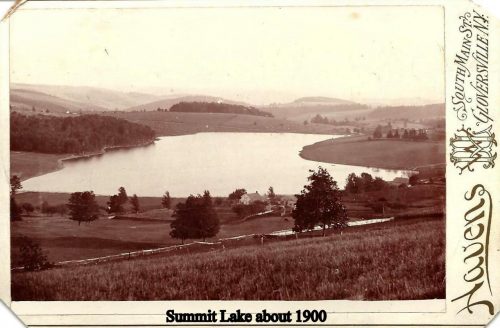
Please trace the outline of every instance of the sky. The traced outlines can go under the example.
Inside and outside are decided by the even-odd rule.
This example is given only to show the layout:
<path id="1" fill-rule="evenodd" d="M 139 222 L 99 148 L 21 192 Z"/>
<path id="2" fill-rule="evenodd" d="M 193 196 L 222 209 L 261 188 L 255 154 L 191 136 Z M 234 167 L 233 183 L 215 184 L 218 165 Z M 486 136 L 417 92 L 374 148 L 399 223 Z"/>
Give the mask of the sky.
<path id="1" fill-rule="evenodd" d="M 258 104 L 289 101 L 303 96 L 326 96 L 356 101 L 369 100 L 394 100 L 422 98 L 432 102 L 444 102 L 444 20 L 442 8 L 434 6 L 404 7 L 373 7 L 367 7 L 263 8 L 172 8 L 150 9 L 69 9 L 51 10 L 29 9 L 19 10 L 12 16 L 10 28 L 11 60 L 11 83 L 22 83 L 102 87 L 124 91 L 142 91 L 168 95 L 189 93 L 213 95 Z"/>

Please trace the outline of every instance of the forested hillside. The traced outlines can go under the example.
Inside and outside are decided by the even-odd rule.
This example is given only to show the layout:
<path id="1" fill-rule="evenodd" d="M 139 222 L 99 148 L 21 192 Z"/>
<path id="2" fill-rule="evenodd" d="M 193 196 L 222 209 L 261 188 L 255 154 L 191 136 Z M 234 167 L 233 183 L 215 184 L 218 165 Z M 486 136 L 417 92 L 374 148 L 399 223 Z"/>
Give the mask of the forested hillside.
<path id="1" fill-rule="evenodd" d="M 206 102 L 181 102 L 174 105 L 170 108 L 170 112 L 184 112 L 207 113 L 230 113 L 272 117 L 272 114 L 260 110 L 254 107 L 238 105 L 224 103 Z"/>
<path id="2" fill-rule="evenodd" d="M 18 151 L 28 151 L 46 153 L 77 153 L 99 151 L 106 147 L 140 145 L 154 140 L 156 133 L 149 127 L 113 117 L 94 115 L 86 115 L 71 117 L 59 117 L 44 115 L 25 116 L 16 112 L 11 112 L 10 125 L 11 150 Z"/>
<path id="3" fill-rule="evenodd" d="M 441 104 L 432 104 L 420 106 L 390 106 L 378 107 L 367 116 L 378 119 L 408 119 L 412 120 L 419 119 L 426 119 L 445 116 L 445 104 L 443 103 Z"/>

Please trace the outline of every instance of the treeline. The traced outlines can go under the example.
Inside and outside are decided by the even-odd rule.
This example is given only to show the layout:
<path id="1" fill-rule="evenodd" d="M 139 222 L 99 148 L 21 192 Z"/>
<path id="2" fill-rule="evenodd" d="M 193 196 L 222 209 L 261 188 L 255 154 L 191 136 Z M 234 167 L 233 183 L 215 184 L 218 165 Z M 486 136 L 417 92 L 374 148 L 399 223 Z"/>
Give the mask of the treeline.
<path id="1" fill-rule="evenodd" d="M 311 123 L 323 124 L 338 125 L 348 125 L 353 123 L 347 118 L 338 121 L 334 119 L 328 119 L 328 117 L 318 114 L 311 119 Z M 364 117 L 355 117 L 353 122 L 357 122 L 366 120 L 366 117 L 362 116 Z"/>
<path id="2" fill-rule="evenodd" d="M 272 114 L 258 109 L 254 107 L 250 107 L 241 105 L 229 104 L 225 103 L 205 102 L 181 102 L 174 105 L 170 108 L 170 112 L 183 112 L 206 113 L 230 113 L 251 115 L 260 116 L 273 117 Z"/>
<path id="3" fill-rule="evenodd" d="M 149 127 L 117 118 L 92 114 L 73 117 L 61 117 L 42 115 L 36 115 L 26 116 L 13 111 L 10 120 L 10 127 L 11 150 L 18 151 L 30 151 L 46 153 L 77 153 L 100 151 L 105 147 L 126 146 L 137 145 L 153 141 L 155 137 L 154 131 Z"/>
<path id="4" fill-rule="evenodd" d="M 348 175 L 345 188 L 345 191 L 352 194 L 356 194 L 369 191 L 378 191 L 383 189 L 387 187 L 388 183 L 382 179 L 378 177 L 374 178 L 370 174 L 366 173 L 362 173 L 358 177 L 354 172 Z"/>
<path id="5" fill-rule="evenodd" d="M 429 139 L 426 129 L 400 129 L 396 128 L 396 129 L 389 128 L 386 134 L 385 133 L 385 138 L 390 139 L 400 139 L 416 141 L 424 141 Z M 379 139 L 384 138 L 383 128 L 379 125 L 377 126 L 372 135 L 374 139 Z"/>

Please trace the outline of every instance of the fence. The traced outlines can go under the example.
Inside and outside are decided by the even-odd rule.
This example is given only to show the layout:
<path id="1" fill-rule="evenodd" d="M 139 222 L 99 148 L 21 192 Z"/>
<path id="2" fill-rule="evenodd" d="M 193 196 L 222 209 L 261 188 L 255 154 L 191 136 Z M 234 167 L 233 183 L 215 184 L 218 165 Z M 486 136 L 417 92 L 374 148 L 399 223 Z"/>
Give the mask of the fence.
<path id="1" fill-rule="evenodd" d="M 274 241 L 278 241 L 302 238 L 308 238 L 318 236 L 322 234 L 322 228 L 318 226 L 314 229 L 298 233 L 294 232 L 290 229 L 286 230 L 277 231 L 267 234 L 250 234 L 220 239 L 214 242 L 194 242 L 186 244 L 163 247 L 159 248 L 128 252 L 112 255 L 80 260 L 71 260 L 54 263 L 54 267 L 61 267 L 98 264 L 111 261 L 126 260 L 139 257 L 156 255 L 170 253 L 173 255 L 178 254 L 196 252 L 221 251 L 232 248 L 251 245 L 256 245 Z M 394 220 L 394 217 L 386 218 L 357 221 L 352 221 L 347 224 L 353 227 L 363 225 L 386 222 Z M 22 271 L 25 267 L 16 267 L 11 271 Z M 332 233 L 333 229 L 327 229 L 328 234 Z"/>

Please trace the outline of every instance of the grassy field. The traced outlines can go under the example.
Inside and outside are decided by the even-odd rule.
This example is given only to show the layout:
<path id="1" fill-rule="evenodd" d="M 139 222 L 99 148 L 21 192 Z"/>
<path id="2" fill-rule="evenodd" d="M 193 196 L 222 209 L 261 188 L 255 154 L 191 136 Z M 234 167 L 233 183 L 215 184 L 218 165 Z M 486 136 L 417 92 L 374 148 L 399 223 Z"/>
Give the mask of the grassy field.
<path id="1" fill-rule="evenodd" d="M 309 160 L 339 164 L 363 166 L 391 169 L 412 169 L 419 166 L 442 163 L 446 163 L 445 142 L 433 142 L 431 141 L 419 142 L 400 140 L 370 140 L 365 136 L 355 136 L 336 139 L 332 139 L 316 143 L 312 145 L 304 147 L 301 153 L 302 157 Z"/>
<path id="2" fill-rule="evenodd" d="M 124 214 L 125 219 L 108 219 L 103 210 L 99 220 L 78 226 L 77 222 L 69 220 L 67 215 L 44 216 L 37 212 L 32 216 L 24 216 L 22 221 L 12 222 L 11 226 L 12 240 L 12 260 L 15 267 L 21 236 L 27 236 L 37 241 L 48 254 L 51 261 L 76 260 L 178 244 L 179 240 L 172 239 L 169 235 L 172 211 L 161 208 L 161 199 L 157 197 L 139 197 L 141 212 Z M 345 194 L 344 199 L 349 217 L 356 221 L 368 218 L 398 216 L 412 214 L 422 215 L 431 212 L 443 212 L 445 204 L 445 185 L 428 185 L 418 185 L 411 188 L 401 188 L 390 186 L 383 190 L 367 192 L 360 194 Z M 266 217 L 245 221 L 240 220 L 227 203 L 215 207 L 221 223 L 220 233 L 210 240 L 252 234 L 261 234 L 291 228 L 294 220 L 290 217 Z M 67 203 L 70 194 L 62 193 L 45 193 L 27 192 L 16 195 L 18 204 L 27 202 L 39 207 L 44 200 L 53 206 Z M 105 207 L 109 196 L 96 196 L 97 202 L 101 207 Z M 172 198 L 172 205 L 185 200 L 181 198 Z M 382 203 L 385 207 L 380 211 Z M 379 211 L 374 210 L 378 205 Z"/>
<path id="3" fill-rule="evenodd" d="M 335 134 L 337 130 L 334 126 L 322 124 L 306 124 L 282 119 L 258 116 L 233 114 L 207 113 L 158 112 L 119 112 L 117 113 L 106 113 L 106 115 L 110 115 L 133 122 L 150 126 L 159 136 L 191 134 L 201 132 L 271 132 L 278 133 L 283 132 L 323 134 Z"/>
<path id="4" fill-rule="evenodd" d="M 186 254 L 133 260 L 88 266 L 61 268 L 38 272 L 12 273 L 12 296 L 14 301 L 99 300 L 261 300 L 270 299 L 293 300 L 334 299 L 365 300 L 393 300 L 445 298 L 445 221 L 441 219 L 395 221 L 389 225 L 374 225 L 344 233 L 323 237 L 277 242 L 256 246 L 247 246 L 199 254 Z"/>
<path id="5" fill-rule="evenodd" d="M 47 154 L 31 152 L 10 151 L 10 165 L 11 167 L 10 174 L 19 176 L 21 180 L 24 180 L 60 169 L 61 167 L 60 160 L 68 156 L 68 154 Z"/>
<path id="6" fill-rule="evenodd" d="M 70 193 L 48 192 L 22 192 L 16 195 L 16 201 L 20 204 L 27 202 L 33 204 L 33 206 L 40 206 L 43 201 L 47 201 L 51 205 L 66 204 L 70 197 Z M 161 197 L 145 197 L 139 196 L 139 199 L 141 211 L 146 211 L 161 208 Z M 109 196 L 100 195 L 96 195 L 96 200 L 99 206 L 106 207 L 109 200 Z M 171 204 L 172 208 L 180 201 L 184 201 L 184 198 L 171 198 Z"/>
<path id="7" fill-rule="evenodd" d="M 412 213 L 420 213 L 439 212 L 444 213 L 445 207 L 445 197 L 446 193 L 444 184 L 428 184 L 424 185 L 417 185 L 410 188 L 400 188 L 394 186 L 378 191 L 372 191 L 359 194 L 348 194 L 344 196 L 343 200 L 348 212 L 349 217 L 357 219 L 379 217 L 395 217 Z M 383 212 L 375 212 L 372 205 L 384 205 Z"/>
<path id="8" fill-rule="evenodd" d="M 149 211 L 142 216 L 149 219 L 141 219 L 141 214 L 135 219 L 125 219 L 113 220 L 103 217 L 91 223 L 85 223 L 79 226 L 77 222 L 70 220 L 65 216 L 56 215 L 52 216 L 35 216 L 31 217 L 25 216 L 22 221 L 11 222 L 11 238 L 12 266 L 17 266 L 20 241 L 22 236 L 27 236 L 39 243 L 48 256 L 49 260 L 54 262 L 83 259 L 110 255 L 139 250 L 148 249 L 180 244 L 179 240 L 169 237 L 172 211 L 161 209 Z M 279 230 L 287 229 L 293 227 L 293 221 L 278 217 L 267 217 L 261 219 L 222 225 L 220 231 L 216 237 L 208 241 L 254 233 L 268 233 Z"/>

